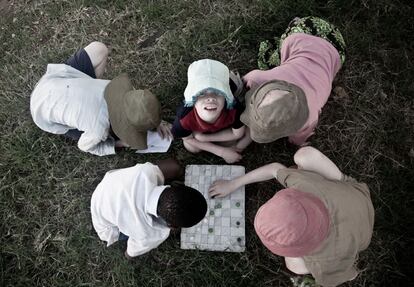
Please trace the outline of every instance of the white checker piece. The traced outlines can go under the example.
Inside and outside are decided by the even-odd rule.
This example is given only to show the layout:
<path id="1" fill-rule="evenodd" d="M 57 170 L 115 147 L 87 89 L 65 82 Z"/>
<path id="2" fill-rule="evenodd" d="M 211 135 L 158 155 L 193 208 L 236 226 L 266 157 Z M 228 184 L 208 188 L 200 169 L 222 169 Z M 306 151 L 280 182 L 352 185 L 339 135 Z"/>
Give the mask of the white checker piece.
<path id="1" fill-rule="evenodd" d="M 208 208 L 206 216 L 200 223 L 190 228 L 182 228 L 181 233 L 181 249 L 194 249 L 214 251 L 218 251 L 241 252 L 245 251 L 245 191 L 244 186 L 224 198 L 217 198 L 213 199 L 208 197 L 208 190 L 210 186 L 215 180 L 222 179 L 231 179 L 245 174 L 245 169 L 243 166 L 229 165 L 187 165 L 185 173 L 185 184 L 200 191 L 207 200 Z"/>

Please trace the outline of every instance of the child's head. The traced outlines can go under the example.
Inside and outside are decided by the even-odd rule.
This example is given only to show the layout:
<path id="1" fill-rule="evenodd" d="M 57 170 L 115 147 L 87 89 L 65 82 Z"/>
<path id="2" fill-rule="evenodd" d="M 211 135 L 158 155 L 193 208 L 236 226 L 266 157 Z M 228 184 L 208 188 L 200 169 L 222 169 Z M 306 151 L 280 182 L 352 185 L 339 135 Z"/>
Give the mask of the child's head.
<path id="1" fill-rule="evenodd" d="M 110 123 L 113 131 L 122 141 L 132 148 L 137 149 L 147 149 L 147 131 L 155 128 L 160 124 L 161 118 L 161 106 L 156 96 L 147 90 L 135 90 L 130 80 L 126 74 L 122 74 L 115 78 L 107 85 L 104 93 L 104 97 L 107 104 Z"/>
<path id="2" fill-rule="evenodd" d="M 302 89 L 294 84 L 279 80 L 275 80 L 265 83 L 256 88 L 251 89 L 246 95 L 246 108 L 239 119 L 250 128 L 250 135 L 253 140 L 260 143 L 266 143 L 271 142 L 283 137 L 293 135 L 302 128 L 308 119 L 309 113 L 308 105 L 306 97 Z"/>
<path id="3" fill-rule="evenodd" d="M 309 193 L 302 192 L 291 188 L 287 188 L 276 193 L 276 195 L 263 205 L 258 211 L 255 218 L 254 225 L 256 232 L 264 245 L 273 253 L 281 256 L 290 257 L 302 257 L 308 255 L 323 243 L 328 234 L 330 221 L 329 217 L 329 213 L 323 202 L 317 197 Z"/>
<path id="4" fill-rule="evenodd" d="M 190 187 L 181 184 L 165 188 L 159 198 L 157 209 L 157 214 L 164 220 L 165 220 L 169 227 L 173 228 L 190 227 L 197 224 L 199 222 L 204 218 L 207 211 L 207 203 L 203 195 L 198 191 Z"/>
<path id="5" fill-rule="evenodd" d="M 184 93 L 185 101 L 185 106 L 191 107 L 194 106 L 201 119 L 207 122 L 214 122 L 221 113 L 224 107 L 232 108 L 234 104 L 234 97 L 231 91 L 229 81 L 230 77 L 229 68 L 222 63 L 214 60 L 204 59 L 192 63 L 189 67 L 188 72 L 188 83 Z"/>

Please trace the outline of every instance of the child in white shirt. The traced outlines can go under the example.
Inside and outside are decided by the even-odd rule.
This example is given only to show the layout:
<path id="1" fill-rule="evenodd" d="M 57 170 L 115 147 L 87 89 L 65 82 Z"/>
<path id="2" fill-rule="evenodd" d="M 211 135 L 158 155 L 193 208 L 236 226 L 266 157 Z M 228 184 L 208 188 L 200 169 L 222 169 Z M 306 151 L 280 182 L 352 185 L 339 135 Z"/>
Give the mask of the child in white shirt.
<path id="1" fill-rule="evenodd" d="M 164 185 L 164 181 L 178 176 L 180 169 L 178 164 L 174 161 L 162 161 L 156 165 L 150 163 L 138 164 L 133 167 L 109 171 L 94 191 L 91 201 L 91 212 L 93 225 L 101 240 L 106 241 L 108 246 L 126 236 L 128 237 L 126 254 L 127 258 L 134 257 L 145 253 L 156 247 L 166 240 L 172 228 L 191 227 L 203 219 L 207 210 L 207 202 L 201 193 L 194 189 L 183 185 Z"/>

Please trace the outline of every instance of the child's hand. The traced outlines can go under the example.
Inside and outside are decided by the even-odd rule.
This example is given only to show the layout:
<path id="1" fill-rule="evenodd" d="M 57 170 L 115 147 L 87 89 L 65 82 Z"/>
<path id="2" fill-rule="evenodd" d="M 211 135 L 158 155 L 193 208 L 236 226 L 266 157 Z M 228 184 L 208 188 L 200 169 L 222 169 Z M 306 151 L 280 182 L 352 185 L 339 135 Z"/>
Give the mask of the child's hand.
<path id="1" fill-rule="evenodd" d="M 237 151 L 232 148 L 224 148 L 224 149 L 221 156 L 226 162 L 227 163 L 232 163 L 240 161 L 242 159 L 242 155 L 240 155 Z"/>
<path id="2" fill-rule="evenodd" d="M 209 197 L 215 198 L 219 198 L 227 196 L 229 194 L 237 189 L 237 188 L 234 183 L 234 181 L 228 180 L 216 180 L 209 188 Z"/>
<path id="3" fill-rule="evenodd" d="M 169 139 L 173 139 L 173 136 L 171 131 L 172 125 L 169 123 L 163 120 L 162 120 L 160 124 L 157 128 L 157 131 L 160 136 L 163 140 L 165 138 Z"/>
<path id="4" fill-rule="evenodd" d="M 115 146 L 116 148 L 120 148 L 129 147 L 129 145 L 128 145 L 122 141 L 121 140 L 117 140 L 116 142 L 115 140 Z"/>

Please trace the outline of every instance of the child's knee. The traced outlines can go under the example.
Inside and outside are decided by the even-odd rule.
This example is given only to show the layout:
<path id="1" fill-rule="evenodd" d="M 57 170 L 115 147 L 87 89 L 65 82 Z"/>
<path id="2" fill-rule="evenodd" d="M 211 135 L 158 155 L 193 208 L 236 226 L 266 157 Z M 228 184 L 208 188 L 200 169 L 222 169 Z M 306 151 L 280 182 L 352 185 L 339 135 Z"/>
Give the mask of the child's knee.
<path id="1" fill-rule="evenodd" d="M 107 47 L 104 43 L 96 41 L 93 41 L 95 42 L 91 42 L 87 47 L 86 45 L 85 50 L 91 58 L 92 61 L 92 59 L 95 60 L 91 62 L 96 62 L 97 64 L 103 61 L 108 57 L 109 51 Z"/>
<path id="2" fill-rule="evenodd" d="M 294 161 L 299 167 L 303 167 L 308 165 L 308 164 L 313 162 L 319 159 L 321 154 L 318 150 L 312 147 L 308 146 L 300 148 L 295 154 L 294 157 Z"/>
<path id="3" fill-rule="evenodd" d="M 104 55 L 108 55 L 108 51 L 109 51 L 107 47 L 104 43 L 97 41 L 93 41 L 95 42 L 91 42 L 87 47 L 89 47 L 98 53 Z"/>

